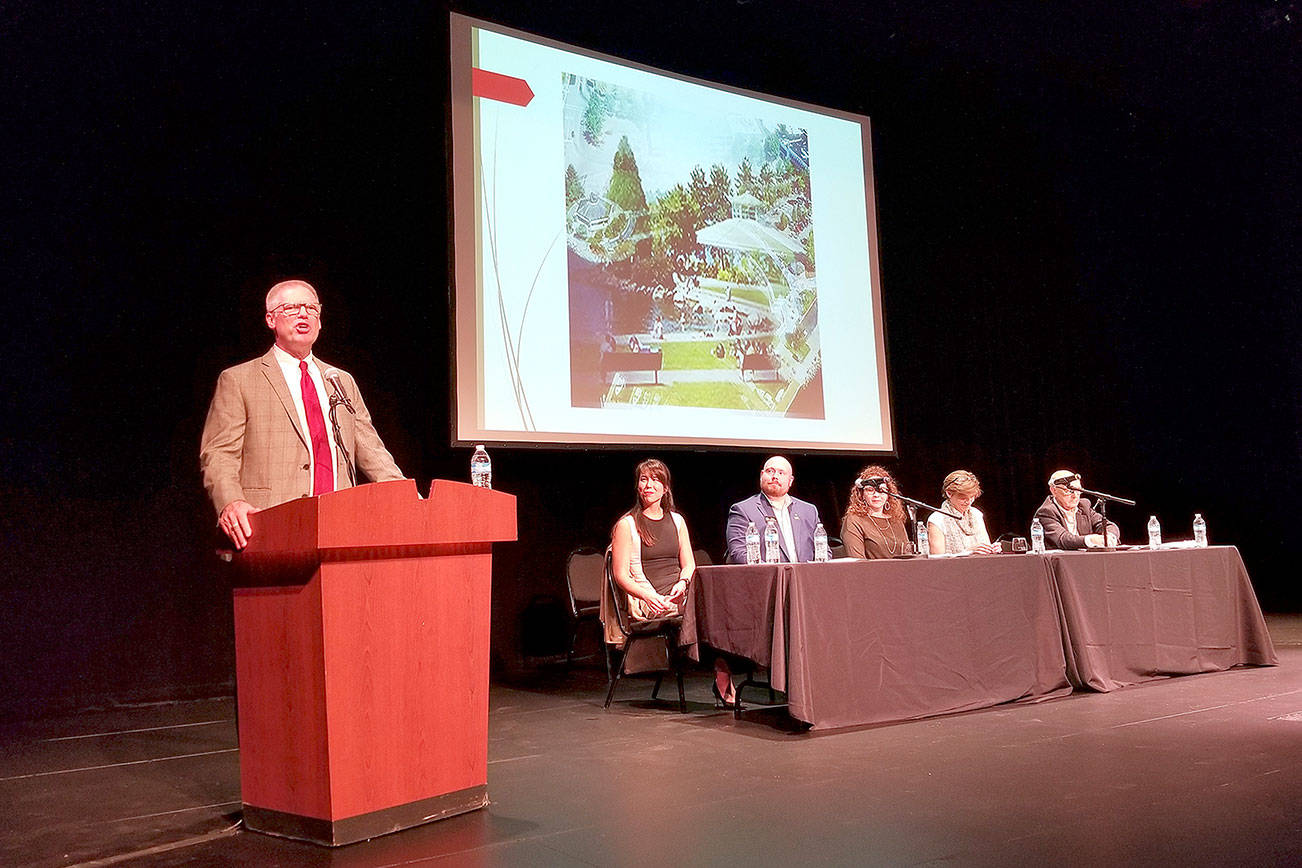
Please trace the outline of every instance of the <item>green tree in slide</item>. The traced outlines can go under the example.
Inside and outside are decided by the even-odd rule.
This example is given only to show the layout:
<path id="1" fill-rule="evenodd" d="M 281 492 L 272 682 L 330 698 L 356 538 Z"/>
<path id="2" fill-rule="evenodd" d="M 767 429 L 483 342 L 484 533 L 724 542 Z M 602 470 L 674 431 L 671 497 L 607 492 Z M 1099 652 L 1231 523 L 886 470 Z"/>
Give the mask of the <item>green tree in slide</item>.
<path id="1" fill-rule="evenodd" d="M 743 158 L 737 172 L 736 189 L 738 195 L 749 194 L 755 195 L 759 192 L 756 187 L 756 182 L 750 162 L 748 158 Z"/>
<path id="2" fill-rule="evenodd" d="M 626 136 L 622 136 L 613 160 L 613 170 L 607 193 L 607 199 L 628 211 L 642 212 L 647 209 L 646 198 L 636 161 Z"/>
<path id="3" fill-rule="evenodd" d="M 565 177 L 565 199 L 567 208 L 583 197 L 585 193 L 582 182 L 576 170 L 572 164 L 568 164 L 566 168 Z"/>
<path id="4" fill-rule="evenodd" d="M 689 191 L 679 184 L 657 200 L 652 212 L 654 242 L 670 258 L 693 253 L 697 248 L 696 233 L 700 226 L 700 207 Z"/>
<path id="5" fill-rule="evenodd" d="M 699 205 L 703 210 L 709 199 L 709 183 L 706 177 L 704 169 L 698 165 L 691 170 L 690 177 L 690 184 L 689 189 L 698 206 Z"/>
<path id="6" fill-rule="evenodd" d="M 582 119 L 582 128 L 585 139 L 589 144 L 597 145 L 600 141 L 605 121 L 610 111 L 610 100 L 605 92 L 595 87 L 588 99 L 587 106 Z"/>
<path id="7" fill-rule="evenodd" d="M 766 205 L 772 205 L 776 198 L 776 194 L 773 188 L 774 180 L 774 174 L 769 165 L 766 163 L 761 166 L 758 178 L 759 197 L 764 201 Z"/>
<path id="8" fill-rule="evenodd" d="M 716 163 L 711 170 L 708 196 L 702 207 L 703 215 L 708 222 L 712 223 L 721 221 L 731 217 L 731 205 L 729 199 L 731 192 L 731 179 L 725 167 Z"/>

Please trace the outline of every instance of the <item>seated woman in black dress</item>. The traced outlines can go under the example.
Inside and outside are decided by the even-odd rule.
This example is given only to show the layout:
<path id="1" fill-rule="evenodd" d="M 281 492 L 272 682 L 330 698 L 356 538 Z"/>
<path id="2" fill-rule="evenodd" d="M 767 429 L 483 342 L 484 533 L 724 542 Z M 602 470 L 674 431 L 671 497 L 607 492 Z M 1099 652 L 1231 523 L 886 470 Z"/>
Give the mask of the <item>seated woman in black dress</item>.
<path id="1" fill-rule="evenodd" d="M 612 535 L 612 572 L 618 587 L 628 595 L 628 613 L 637 621 L 677 615 L 695 566 L 692 547 L 686 524 L 674 508 L 668 468 L 659 460 L 647 459 L 636 467 L 638 502 L 615 525 Z"/>
<path id="2" fill-rule="evenodd" d="M 850 504 L 843 520 L 841 533 L 847 556 L 857 558 L 887 558 L 910 554 L 913 548 L 904 523 L 901 502 L 888 496 L 888 492 L 898 494 L 898 489 L 892 477 L 883 467 L 874 465 L 863 468 L 850 495 Z M 876 484 L 864 484 L 868 480 L 878 478 L 883 481 Z"/>

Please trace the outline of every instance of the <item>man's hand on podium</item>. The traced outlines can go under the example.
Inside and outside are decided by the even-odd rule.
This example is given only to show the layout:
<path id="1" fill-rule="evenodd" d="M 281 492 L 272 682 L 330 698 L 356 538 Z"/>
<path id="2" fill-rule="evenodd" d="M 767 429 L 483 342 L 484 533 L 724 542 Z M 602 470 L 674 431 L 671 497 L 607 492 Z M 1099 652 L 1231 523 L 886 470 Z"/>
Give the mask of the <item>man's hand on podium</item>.
<path id="1" fill-rule="evenodd" d="M 244 500 L 237 500 L 225 505 L 219 517 L 219 527 L 232 541 L 238 549 L 243 549 L 252 535 L 252 531 L 248 516 L 260 511 Z"/>

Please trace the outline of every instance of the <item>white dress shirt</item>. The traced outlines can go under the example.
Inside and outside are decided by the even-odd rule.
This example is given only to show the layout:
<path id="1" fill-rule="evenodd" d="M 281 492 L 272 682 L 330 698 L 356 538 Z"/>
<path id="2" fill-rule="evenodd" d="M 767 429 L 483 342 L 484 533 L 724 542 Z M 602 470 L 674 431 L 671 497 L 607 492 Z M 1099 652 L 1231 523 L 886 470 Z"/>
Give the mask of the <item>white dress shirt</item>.
<path id="1" fill-rule="evenodd" d="M 789 495 L 784 495 L 781 499 L 776 501 L 764 495 L 772 507 L 777 521 L 782 547 L 789 555 L 785 560 L 789 562 L 795 562 L 796 558 L 793 533 L 790 520 L 789 508 L 791 499 Z"/>
<path id="2" fill-rule="evenodd" d="M 306 442 L 309 455 L 309 465 L 314 464 L 314 454 L 301 391 L 301 371 L 299 365 L 300 360 L 278 346 L 273 345 L 273 352 L 280 367 L 296 409 L 301 432 Z M 332 459 L 329 463 L 332 471 L 333 486 L 337 491 L 337 461 L 333 458 L 338 454 L 332 425 L 329 420 L 329 400 L 323 378 L 314 355 L 310 354 L 306 359 L 308 372 L 317 392 L 325 423 L 326 435 L 330 445 Z"/>

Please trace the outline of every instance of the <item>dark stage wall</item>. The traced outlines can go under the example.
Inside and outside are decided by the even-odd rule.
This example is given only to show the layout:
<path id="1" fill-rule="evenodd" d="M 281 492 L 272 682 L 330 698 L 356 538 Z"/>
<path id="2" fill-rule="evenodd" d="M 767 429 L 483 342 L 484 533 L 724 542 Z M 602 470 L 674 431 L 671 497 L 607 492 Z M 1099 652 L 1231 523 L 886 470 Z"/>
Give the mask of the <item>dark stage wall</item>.
<path id="1" fill-rule="evenodd" d="M 900 452 L 892 465 L 907 494 L 932 498 L 945 472 L 963 466 L 982 477 L 991 531 L 1023 530 L 1053 468 L 1076 467 L 1094 486 L 1139 498 L 1139 508 L 1114 512 L 1128 541 L 1140 541 L 1148 514 L 1161 514 L 1170 537 L 1186 536 L 1195 510 L 1207 516 L 1214 542 L 1239 544 L 1267 610 L 1298 609 L 1292 506 L 1299 473 L 1299 96 L 1297 12 L 1292 3 L 1155 3 L 1129 12 L 1105 3 L 1072 18 L 1043 3 L 976 13 L 949 5 L 747 2 L 456 4 L 458 10 L 675 71 L 872 116 L 888 343 Z M 275 279 L 300 274 L 321 288 L 326 309 L 319 355 L 354 372 L 399 466 L 419 480 L 467 477 L 468 449 L 449 449 L 447 184 L 445 176 L 446 4 L 380 0 L 351 14 L 229 3 L 209 12 L 166 4 L 147 11 L 58 2 L 6 4 L 0 245 L 9 320 L 3 336 L 0 483 L 4 496 L 4 665 L 0 669 L 0 713 L 11 717 L 94 703 L 229 691 L 233 668 L 228 587 L 210 554 L 212 519 L 197 472 L 198 435 L 218 370 L 266 350 L 260 299 Z M 519 666 L 520 613 L 535 593 L 563 595 L 563 555 L 578 543 L 604 544 L 611 523 L 632 501 L 631 466 L 646 453 L 666 457 L 675 475 L 675 494 L 700 544 L 719 556 L 727 504 L 754 491 L 763 455 L 688 451 L 495 449 L 495 483 L 520 497 L 522 541 L 500 548 L 494 576 L 494 661 Z M 797 493 L 837 516 L 861 458 L 793 455 Z"/>

